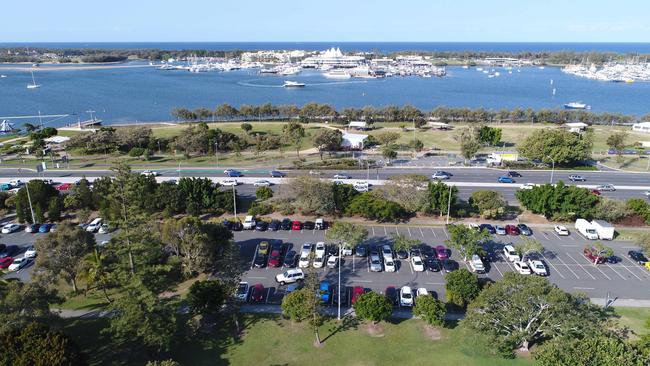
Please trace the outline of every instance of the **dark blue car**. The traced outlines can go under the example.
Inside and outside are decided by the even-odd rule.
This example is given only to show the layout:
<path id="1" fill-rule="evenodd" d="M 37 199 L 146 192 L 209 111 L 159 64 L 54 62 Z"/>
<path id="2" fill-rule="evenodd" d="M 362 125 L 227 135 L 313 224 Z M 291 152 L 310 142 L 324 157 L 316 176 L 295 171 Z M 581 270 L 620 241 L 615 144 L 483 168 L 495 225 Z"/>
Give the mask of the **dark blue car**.
<path id="1" fill-rule="evenodd" d="M 235 170 L 232 170 L 227 173 L 228 178 L 229 177 L 241 177 L 244 175 L 240 172 Z"/>
<path id="2" fill-rule="evenodd" d="M 285 174 L 279 171 L 272 170 L 274 171 L 270 171 L 270 176 L 276 178 L 282 178 L 286 175 Z"/>
<path id="3" fill-rule="evenodd" d="M 51 225 L 46 223 L 47 224 L 42 224 L 39 228 L 39 233 L 48 233 L 50 231 Z"/>
<path id="4" fill-rule="evenodd" d="M 479 227 L 481 231 L 486 231 L 490 234 L 495 234 L 496 232 L 495 228 L 492 225 L 488 224 L 481 224 Z"/>
<path id="5" fill-rule="evenodd" d="M 498 182 L 501 183 L 515 183 L 515 182 L 512 178 L 505 176 L 501 176 L 498 178 Z"/>

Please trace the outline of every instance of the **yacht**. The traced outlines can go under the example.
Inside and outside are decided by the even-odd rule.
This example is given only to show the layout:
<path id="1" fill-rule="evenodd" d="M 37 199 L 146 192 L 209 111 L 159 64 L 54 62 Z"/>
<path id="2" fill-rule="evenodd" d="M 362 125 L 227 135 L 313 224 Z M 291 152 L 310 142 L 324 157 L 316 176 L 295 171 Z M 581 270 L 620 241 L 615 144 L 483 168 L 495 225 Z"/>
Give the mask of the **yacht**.
<path id="1" fill-rule="evenodd" d="M 5 78 L 8 76 L 6 75 L 0 75 L 0 78 Z"/>
<path id="2" fill-rule="evenodd" d="M 32 80 L 32 84 L 28 84 L 27 87 L 29 89 L 33 89 L 40 88 L 41 85 L 35 83 L 35 80 L 34 75 L 32 70 L 31 72 Z"/>
<path id="3" fill-rule="evenodd" d="M 564 108 L 566 109 L 570 109 L 587 110 L 592 108 L 590 106 L 580 102 L 572 102 L 564 104 Z"/>
<path id="4" fill-rule="evenodd" d="M 278 72 L 282 75 L 292 75 L 299 74 L 301 71 L 302 70 L 298 67 L 287 67 Z"/>
<path id="5" fill-rule="evenodd" d="M 340 69 L 333 69 L 323 74 L 326 78 L 339 79 L 347 79 L 351 78 L 351 76 L 346 70 Z"/>
<path id="6" fill-rule="evenodd" d="M 283 87 L 288 88 L 294 88 L 305 87 L 306 85 L 306 84 L 298 82 L 292 81 L 285 81 L 283 85 Z"/>

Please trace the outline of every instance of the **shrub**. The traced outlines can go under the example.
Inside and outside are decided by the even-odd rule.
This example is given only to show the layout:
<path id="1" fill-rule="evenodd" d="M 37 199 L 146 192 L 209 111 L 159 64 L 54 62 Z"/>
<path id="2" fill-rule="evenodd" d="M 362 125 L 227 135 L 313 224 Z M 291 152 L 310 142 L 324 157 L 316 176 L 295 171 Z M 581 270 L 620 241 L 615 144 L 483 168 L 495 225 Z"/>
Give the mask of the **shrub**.
<path id="1" fill-rule="evenodd" d="M 134 147 L 129 151 L 128 155 L 131 157 L 137 157 L 141 156 L 145 153 L 145 149 L 143 148 L 138 147 Z"/>
<path id="2" fill-rule="evenodd" d="M 346 210 L 346 214 L 351 215 L 358 215 L 368 219 L 378 220 L 378 222 L 399 221 L 408 218 L 410 214 L 400 205 L 398 203 L 377 197 L 371 192 L 366 192 L 353 198 Z"/>

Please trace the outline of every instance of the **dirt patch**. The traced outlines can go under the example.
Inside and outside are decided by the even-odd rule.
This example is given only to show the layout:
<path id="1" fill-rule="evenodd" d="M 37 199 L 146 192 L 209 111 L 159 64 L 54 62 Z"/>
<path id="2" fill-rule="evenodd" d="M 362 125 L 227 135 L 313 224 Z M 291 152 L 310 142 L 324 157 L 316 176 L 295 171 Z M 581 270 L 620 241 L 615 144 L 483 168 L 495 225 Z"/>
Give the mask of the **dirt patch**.
<path id="1" fill-rule="evenodd" d="M 548 221 L 544 216 L 536 214 L 534 214 L 529 211 L 524 211 L 519 217 L 520 222 L 525 222 L 531 224 L 549 224 L 552 223 Z"/>
<path id="2" fill-rule="evenodd" d="M 517 356 L 518 357 L 526 359 L 530 359 L 531 358 L 531 354 L 530 349 L 526 350 L 520 348 L 515 350 L 515 353 Z"/>
<path id="3" fill-rule="evenodd" d="M 623 226 L 637 227 L 641 227 L 645 226 L 645 220 L 641 217 L 638 215 L 634 214 L 629 216 L 628 216 L 616 222 L 616 224 Z"/>
<path id="4" fill-rule="evenodd" d="M 424 333 L 427 339 L 429 339 L 433 341 L 437 341 L 441 339 L 442 338 L 442 334 L 441 333 L 440 328 L 431 326 L 429 325 L 425 325 L 424 328 Z"/>
<path id="5" fill-rule="evenodd" d="M 369 323 L 366 325 L 366 329 L 369 335 L 373 337 L 384 337 L 384 330 L 382 326 L 378 324 Z"/>

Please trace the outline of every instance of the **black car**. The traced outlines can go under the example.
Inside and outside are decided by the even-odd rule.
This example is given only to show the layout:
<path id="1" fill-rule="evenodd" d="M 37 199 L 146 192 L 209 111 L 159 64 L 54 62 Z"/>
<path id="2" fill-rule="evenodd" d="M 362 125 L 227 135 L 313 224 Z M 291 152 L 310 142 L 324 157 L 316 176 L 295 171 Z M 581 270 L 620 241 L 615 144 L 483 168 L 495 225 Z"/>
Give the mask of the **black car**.
<path id="1" fill-rule="evenodd" d="M 266 231 L 268 227 L 268 223 L 260 220 L 261 221 L 257 221 L 255 226 L 255 230 L 260 231 Z"/>
<path id="2" fill-rule="evenodd" d="M 256 257 L 254 261 L 254 266 L 257 268 L 262 268 L 266 266 L 267 265 L 268 255 L 256 255 Z"/>
<path id="3" fill-rule="evenodd" d="M 333 255 L 337 256 L 339 252 L 339 249 L 337 245 L 335 244 L 330 244 L 329 246 L 328 244 L 326 251 L 329 256 Z"/>
<path id="4" fill-rule="evenodd" d="M 402 249 L 397 251 L 396 250 L 397 257 L 400 259 L 407 259 L 408 257 L 408 251 Z"/>
<path id="5" fill-rule="evenodd" d="M 532 231 L 527 225 L 523 224 L 518 224 L 517 227 L 519 230 L 521 235 L 530 236 L 532 235 Z"/>
<path id="6" fill-rule="evenodd" d="M 646 257 L 642 253 L 638 251 L 631 250 L 629 251 L 628 252 L 628 256 L 635 262 L 641 265 L 645 265 L 643 264 L 648 261 Z"/>
<path id="7" fill-rule="evenodd" d="M 281 223 L 281 229 L 284 230 L 291 230 L 292 225 L 292 221 L 288 218 L 284 218 Z"/>
<path id="8" fill-rule="evenodd" d="M 386 298 L 388 298 L 391 302 L 393 305 L 397 305 L 398 301 L 398 293 L 396 288 L 391 286 L 386 288 L 385 293 Z"/>
<path id="9" fill-rule="evenodd" d="M 289 250 L 286 254 L 283 262 L 283 266 L 286 267 L 292 268 L 296 266 L 296 262 L 298 257 L 298 253 L 297 252 L 293 250 Z"/>
<path id="10" fill-rule="evenodd" d="M 419 248 L 424 259 L 433 258 L 435 258 L 437 255 L 433 248 L 427 245 L 424 245 Z"/>
<path id="11" fill-rule="evenodd" d="M 340 302 L 339 299 L 339 293 L 338 289 L 335 285 L 332 292 L 333 304 L 337 304 L 346 305 L 347 303 L 347 288 L 345 287 L 341 287 L 340 296 Z"/>
<path id="12" fill-rule="evenodd" d="M 607 256 L 606 261 L 607 263 L 614 264 L 620 263 L 622 260 L 621 258 L 615 255 L 613 255 L 608 257 Z"/>
<path id="13" fill-rule="evenodd" d="M 363 245 L 357 245 L 355 249 L 355 255 L 361 257 L 366 257 L 368 254 L 368 250 L 367 246 Z"/>
<path id="14" fill-rule="evenodd" d="M 274 170 L 269 172 L 270 176 L 270 177 L 277 178 L 282 178 L 286 176 L 286 174 L 279 171 Z"/>
<path id="15" fill-rule="evenodd" d="M 271 231 L 277 231 L 280 229 L 281 223 L 279 220 L 273 220 L 269 223 L 268 228 L 268 230 Z"/>
<path id="16" fill-rule="evenodd" d="M 411 257 L 416 256 L 421 256 L 421 252 L 419 248 L 413 247 L 410 250 L 410 255 Z"/>
<path id="17" fill-rule="evenodd" d="M 437 272 L 441 271 L 441 264 L 439 260 L 435 258 L 427 258 L 429 259 L 425 259 L 424 263 L 425 263 L 426 270 L 433 272 Z"/>
<path id="18" fill-rule="evenodd" d="M 4 258 L 10 256 L 15 256 L 19 250 L 19 247 L 16 245 L 8 245 L 0 244 L 4 246 L 5 247 L 0 250 L 0 258 Z"/>
<path id="19" fill-rule="evenodd" d="M 458 263 L 453 260 L 449 259 L 445 259 L 442 263 L 442 268 L 443 266 L 444 271 L 448 273 L 458 269 Z"/>
<path id="20" fill-rule="evenodd" d="M 490 234 L 495 234 L 496 232 L 495 228 L 490 224 L 481 224 L 479 227 L 481 231 L 486 231 Z"/>
<path id="21" fill-rule="evenodd" d="M 510 177 L 522 177 L 522 175 L 515 171 L 508 171 L 507 176 Z"/>
<path id="22" fill-rule="evenodd" d="M 239 221 L 233 221 L 231 225 L 231 230 L 234 231 L 242 231 L 243 229 L 243 224 Z"/>
<path id="23" fill-rule="evenodd" d="M 484 244 L 481 248 L 478 249 L 477 253 L 483 262 L 486 263 L 493 262 L 494 260 L 494 254 L 492 250 L 489 246 Z"/>
<path id="24" fill-rule="evenodd" d="M 303 229 L 306 230 L 314 230 L 315 226 L 315 223 L 311 221 L 305 221 L 302 225 Z"/>

